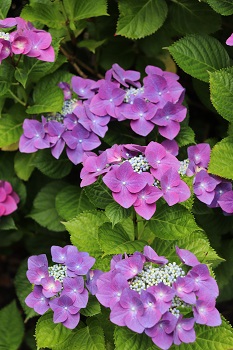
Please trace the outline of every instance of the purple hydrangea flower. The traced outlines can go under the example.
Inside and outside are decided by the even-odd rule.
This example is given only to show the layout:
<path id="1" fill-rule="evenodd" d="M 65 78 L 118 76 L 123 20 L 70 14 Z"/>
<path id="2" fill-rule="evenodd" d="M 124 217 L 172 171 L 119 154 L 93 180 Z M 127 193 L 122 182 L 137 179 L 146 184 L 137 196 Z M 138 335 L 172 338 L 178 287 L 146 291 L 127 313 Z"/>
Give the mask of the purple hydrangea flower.
<path id="1" fill-rule="evenodd" d="M 216 186 L 222 181 L 211 175 L 209 175 L 206 170 L 201 170 L 201 171 L 197 173 L 194 180 L 193 187 L 194 193 L 200 201 L 209 205 L 213 200 L 215 196 L 215 190 Z"/>
<path id="2" fill-rule="evenodd" d="M 195 331 L 194 329 L 195 319 L 193 318 L 185 318 L 181 315 L 178 320 L 178 321 L 174 330 L 174 344 L 179 345 L 182 343 L 191 343 L 195 341 L 196 337 Z"/>
<path id="3" fill-rule="evenodd" d="M 163 195 L 160 189 L 157 188 L 157 187 L 146 185 L 146 187 L 139 192 L 136 200 L 133 205 L 136 212 L 141 216 L 147 220 L 149 220 L 154 214 L 156 210 L 156 204 L 155 202 Z"/>
<path id="4" fill-rule="evenodd" d="M 92 98 L 95 94 L 94 91 L 91 90 L 92 84 L 93 86 L 94 81 L 90 79 L 84 79 L 80 77 L 74 76 L 73 76 L 71 80 L 71 83 L 73 91 L 82 99 L 88 99 Z"/>
<path id="5" fill-rule="evenodd" d="M 111 73 L 114 79 L 119 82 L 119 83 L 125 87 L 129 87 L 129 84 L 137 87 L 141 84 L 137 83 L 140 78 L 140 73 L 136 71 L 128 70 L 126 71 L 117 64 L 113 64 L 111 71 Z"/>
<path id="6" fill-rule="evenodd" d="M 233 212 L 233 191 L 228 191 L 221 195 L 221 196 L 218 201 L 218 203 L 222 209 L 222 210 L 228 214 L 232 214 Z"/>
<path id="7" fill-rule="evenodd" d="M 208 325 L 206 326 L 219 326 L 221 323 L 221 319 L 220 315 L 218 311 L 215 307 L 215 300 L 210 298 L 211 299 L 203 300 L 197 300 L 196 305 L 193 310 L 196 323 Z"/>
<path id="8" fill-rule="evenodd" d="M 207 168 L 210 160 L 210 154 L 211 150 L 209 144 L 205 143 L 201 143 L 194 146 L 191 146 L 187 148 L 189 163 L 189 165 L 187 171 L 187 175 L 190 176 L 204 168 L 205 169 Z"/>
<path id="9" fill-rule="evenodd" d="M 197 265 L 200 264 L 200 263 L 194 254 L 188 250 L 184 249 L 180 249 L 180 248 L 176 246 L 176 253 L 183 264 L 190 266 L 192 266 L 192 267 Z"/>
<path id="10" fill-rule="evenodd" d="M 42 254 L 37 256 L 33 256 L 28 259 L 28 266 L 27 277 L 34 286 L 33 290 L 27 297 L 25 301 L 28 306 L 32 308 L 37 312 L 42 315 L 50 308 L 54 311 L 54 315 L 53 319 L 54 323 L 61 323 L 66 327 L 72 329 L 76 327 L 80 319 L 80 309 L 87 307 L 88 297 L 88 292 L 85 286 L 83 275 L 87 274 L 94 263 L 95 259 L 89 256 L 89 254 L 85 252 L 79 252 L 75 246 L 68 245 L 64 247 L 54 246 L 51 248 L 52 260 L 57 263 L 49 267 L 46 255 Z"/>
<path id="11" fill-rule="evenodd" d="M 233 46 L 233 32 L 227 40 L 226 39 L 226 44 L 230 46 Z"/>
<path id="12" fill-rule="evenodd" d="M 215 193 L 214 198 L 210 204 L 211 205 L 207 205 L 211 208 L 215 208 L 220 206 L 219 203 L 219 199 L 221 202 L 222 195 L 227 192 L 230 192 L 232 190 L 232 186 L 231 182 L 227 181 L 221 180 L 221 182 L 217 185 L 215 189 Z M 232 208 L 232 213 L 233 211 L 233 207 Z M 231 205 L 233 206 L 233 204 Z"/>
<path id="13" fill-rule="evenodd" d="M 0 217 L 9 215 L 14 212 L 17 208 L 17 204 L 19 203 L 19 196 L 14 192 L 12 187 L 10 183 L 6 181 L 0 180 Z"/>
<path id="14" fill-rule="evenodd" d="M 110 168 L 106 168 L 107 162 L 107 154 L 108 153 L 104 152 L 98 156 L 91 156 L 86 158 L 83 162 L 83 167 L 80 173 L 80 176 L 82 180 L 80 186 L 81 187 L 89 185 L 93 183 L 97 180 L 99 175 L 104 174 L 110 170 Z"/>
<path id="15" fill-rule="evenodd" d="M 50 144 L 49 139 L 45 131 L 44 124 L 36 120 L 25 119 L 23 125 L 24 134 L 20 137 L 19 146 L 19 148 L 20 152 L 27 153 L 33 153 L 37 151 L 38 149 L 42 149 L 49 148 Z"/>

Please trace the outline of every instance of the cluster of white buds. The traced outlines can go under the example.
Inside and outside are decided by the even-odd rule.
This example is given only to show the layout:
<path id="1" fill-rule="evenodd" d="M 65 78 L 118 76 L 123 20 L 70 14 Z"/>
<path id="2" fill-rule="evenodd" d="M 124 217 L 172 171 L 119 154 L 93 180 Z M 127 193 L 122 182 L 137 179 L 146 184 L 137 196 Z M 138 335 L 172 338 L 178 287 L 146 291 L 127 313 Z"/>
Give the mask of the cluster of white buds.
<path id="1" fill-rule="evenodd" d="M 0 32 L 0 39 L 4 39 L 5 40 L 10 41 L 10 34 L 8 33 Z"/>
<path id="2" fill-rule="evenodd" d="M 168 286 L 172 286 L 172 283 L 176 281 L 177 278 L 181 276 L 181 277 L 185 275 L 185 273 L 174 261 L 173 263 L 169 263 L 161 266 L 160 267 L 156 267 L 152 264 L 146 264 L 141 272 L 130 281 L 130 288 L 140 293 L 142 289 L 146 290 L 148 287 L 152 286 L 157 285 L 162 282 L 163 284 Z"/>
<path id="3" fill-rule="evenodd" d="M 48 268 L 49 275 L 51 278 L 51 276 L 55 278 L 53 279 L 60 281 L 62 283 L 65 277 L 67 277 L 67 267 L 63 265 L 59 264 L 55 264 L 49 267 Z"/>
<path id="4" fill-rule="evenodd" d="M 128 160 L 132 166 L 134 171 L 140 174 L 141 173 L 149 170 L 150 167 L 148 162 L 145 156 L 141 155 L 133 157 L 130 159 L 128 159 Z"/>
<path id="5" fill-rule="evenodd" d="M 126 94 L 125 95 L 124 100 L 126 103 L 130 103 L 133 104 L 133 99 L 131 98 L 132 94 L 133 96 L 137 96 L 139 94 L 143 94 L 144 92 L 144 87 L 138 88 L 138 89 L 130 87 L 130 88 L 126 90 Z"/>
<path id="6" fill-rule="evenodd" d="M 71 114 L 77 105 L 77 101 L 79 100 L 76 99 L 72 99 L 68 100 L 64 101 L 64 102 L 61 113 L 62 116 L 66 116 L 67 114 Z"/>
<path id="7" fill-rule="evenodd" d="M 178 171 L 179 174 L 183 176 L 186 175 L 186 172 L 189 165 L 189 159 L 184 159 L 186 160 L 180 161 L 180 167 Z"/>

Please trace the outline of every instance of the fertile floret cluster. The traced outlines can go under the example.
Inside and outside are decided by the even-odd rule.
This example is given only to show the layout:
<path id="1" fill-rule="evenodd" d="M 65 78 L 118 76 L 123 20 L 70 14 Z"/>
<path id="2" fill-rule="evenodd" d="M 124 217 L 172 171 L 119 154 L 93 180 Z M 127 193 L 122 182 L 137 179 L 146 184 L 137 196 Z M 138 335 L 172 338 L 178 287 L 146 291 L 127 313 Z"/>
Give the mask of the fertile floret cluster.
<path id="1" fill-rule="evenodd" d="M 180 162 L 174 155 L 167 151 L 163 145 L 156 142 L 150 142 L 148 146 L 141 146 L 133 144 L 119 145 L 115 145 L 104 151 L 98 156 L 94 154 L 85 158 L 80 175 L 82 180 L 81 187 L 89 185 L 95 182 L 98 178 L 101 175 L 106 186 L 112 191 L 112 195 L 115 201 L 125 208 L 128 208 L 133 205 L 136 212 L 148 221 L 156 211 L 156 202 L 162 195 L 169 206 L 187 200 L 190 196 L 190 190 L 187 184 L 179 176 Z"/>
<path id="2" fill-rule="evenodd" d="M 19 197 L 14 191 L 10 183 L 9 182 L 0 180 L 0 217 L 5 216 L 6 216 L 12 213 L 17 209 L 17 205 L 19 202 Z"/>
<path id="3" fill-rule="evenodd" d="M 53 319 L 54 323 L 61 323 L 66 327 L 72 329 L 76 327 L 80 319 L 80 309 L 86 307 L 88 300 L 88 292 L 85 287 L 84 276 L 88 274 L 95 261 L 95 259 L 85 252 L 79 252 L 77 248 L 68 244 L 64 248 L 57 246 L 51 246 L 52 261 L 56 263 L 52 266 L 48 266 L 48 261 L 46 255 L 42 254 L 37 256 L 31 256 L 28 260 L 28 265 L 27 278 L 34 286 L 33 291 L 29 294 L 25 300 L 26 304 L 42 316 L 50 307 L 54 311 Z"/>
<path id="4" fill-rule="evenodd" d="M 129 256 L 115 255 L 111 262 L 111 270 L 100 275 L 95 281 L 96 286 L 95 295 L 101 304 L 110 308 L 110 321 L 119 326 L 125 326 L 137 333 L 146 333 L 158 347 L 164 350 L 169 349 L 172 344 L 190 343 L 194 342 L 196 337 L 194 327 L 195 323 L 211 326 L 217 326 L 221 324 L 220 314 L 215 307 L 216 299 L 218 295 L 218 287 L 215 280 L 210 275 L 207 265 L 200 263 L 194 254 L 187 250 L 176 248 L 176 253 L 182 264 L 179 265 L 175 262 L 169 263 L 165 257 L 159 256 L 150 246 L 145 246 L 143 253 L 137 252 Z"/>
<path id="5" fill-rule="evenodd" d="M 184 96 L 184 88 L 177 82 L 178 77 L 175 73 L 164 72 L 157 67 L 147 66 L 146 71 L 147 75 L 143 80 L 143 87 L 139 81 L 140 73 L 136 71 L 125 71 L 118 64 L 114 64 L 110 70 L 106 72 L 105 78 L 96 82 L 92 80 L 74 76 L 71 80 L 71 86 L 64 82 L 58 84 L 63 91 L 65 101 L 61 112 L 46 118 L 42 117 L 42 122 L 35 120 L 26 119 L 23 125 L 24 132 L 20 140 L 19 148 L 21 152 L 30 153 L 35 152 L 40 149 L 50 148 L 54 157 L 59 158 L 65 147 L 68 158 L 75 164 L 81 163 L 88 153 L 101 144 L 99 137 L 103 138 L 108 130 L 108 123 L 112 120 L 130 120 L 130 126 L 134 132 L 142 136 L 147 136 L 157 125 L 159 134 L 169 140 L 173 140 L 180 131 L 180 122 L 184 120 L 187 110 L 182 104 Z"/>
<path id="6" fill-rule="evenodd" d="M 52 39 L 51 34 L 43 30 L 36 29 L 32 24 L 19 17 L 14 18 L 7 18 L 3 20 L 0 20 L 0 28 L 10 28 L 16 26 L 16 30 L 9 33 L 0 32 L 0 63 L 9 56 L 18 55 L 24 55 L 35 58 L 42 61 L 53 62 L 55 59 L 55 55 L 53 47 L 51 45 Z"/>
<path id="7" fill-rule="evenodd" d="M 218 176 L 210 174 L 208 171 L 208 166 L 210 159 L 210 154 L 211 150 L 209 144 L 205 143 L 194 145 L 187 148 L 188 154 L 189 164 L 186 172 L 188 176 L 194 176 L 193 187 L 194 193 L 201 202 L 205 203 L 208 207 L 212 208 L 221 207 L 226 214 L 233 214 L 233 198 L 232 183 Z"/>

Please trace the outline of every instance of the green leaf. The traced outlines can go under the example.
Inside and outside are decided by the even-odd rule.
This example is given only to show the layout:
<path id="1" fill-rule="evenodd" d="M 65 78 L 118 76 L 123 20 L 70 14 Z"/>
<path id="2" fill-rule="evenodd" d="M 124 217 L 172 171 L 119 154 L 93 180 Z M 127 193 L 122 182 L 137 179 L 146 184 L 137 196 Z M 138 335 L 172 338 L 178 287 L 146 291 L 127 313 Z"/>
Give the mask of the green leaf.
<path id="1" fill-rule="evenodd" d="M 113 229 L 111 223 L 104 223 L 99 229 L 99 241 L 101 248 L 104 252 L 106 254 L 115 254 L 132 253 L 142 250 L 143 248 L 147 243 L 146 241 L 142 241 L 138 240 L 132 241 L 126 232 L 120 224 L 116 224 Z"/>
<path id="2" fill-rule="evenodd" d="M 106 206 L 114 201 L 113 199 L 110 191 L 107 187 L 103 182 L 101 178 L 99 178 L 98 181 L 97 181 L 89 186 L 85 187 L 85 192 L 90 201 L 91 201 L 96 208 L 105 209 Z"/>
<path id="3" fill-rule="evenodd" d="M 136 2 L 133 0 L 119 0 L 119 10 L 120 14 L 119 19 L 117 25 L 117 30 L 116 34 L 124 36 L 131 39 L 138 39 L 154 33 L 156 31 L 161 27 L 165 20 L 167 15 L 167 3 L 163 0 L 137 0 Z"/>
<path id="4" fill-rule="evenodd" d="M 11 6 L 11 2 L 13 1 L 10 0 L 5 0 L 1 2 L 0 5 L 0 19 L 5 19 L 6 16 L 7 18 L 7 14 Z"/>
<path id="5" fill-rule="evenodd" d="M 33 208 L 28 217 L 30 217 L 42 226 L 47 228 L 52 231 L 58 231 L 56 232 L 64 231 L 64 227 L 61 223 L 61 219 L 58 214 L 55 207 L 55 199 L 58 192 L 64 184 L 61 182 L 51 182 L 42 188 L 38 193 L 33 203 Z"/>
<path id="6" fill-rule="evenodd" d="M 106 206 L 105 213 L 106 215 L 112 223 L 113 226 L 119 222 L 120 222 L 130 216 L 131 211 L 130 209 L 126 209 L 119 205 L 118 203 L 114 202 L 112 203 L 111 203 Z"/>
<path id="7" fill-rule="evenodd" d="M 173 240 L 181 238 L 186 236 L 197 230 L 198 228 L 192 215 L 188 210 L 181 205 L 177 204 L 172 207 L 168 207 L 168 205 L 164 204 L 156 210 L 155 214 L 148 223 L 149 228 L 153 232 L 155 236 L 161 238 L 165 240 Z"/>
<path id="8" fill-rule="evenodd" d="M 85 316 L 89 316 L 88 317 L 96 315 L 100 313 L 101 311 L 100 305 L 98 301 L 95 296 L 91 295 L 90 294 L 88 301 L 88 303 L 86 307 L 80 310 L 80 313 Z"/>
<path id="9" fill-rule="evenodd" d="M 43 5 L 40 3 L 35 3 L 31 5 L 33 6 L 26 5 L 23 9 L 21 13 L 21 17 L 29 21 L 34 22 L 36 21 L 49 27 L 58 29 L 64 27 L 65 25 L 66 19 L 63 15 L 62 12 L 62 8 L 60 2 L 49 2 L 43 3 Z"/>
<path id="10" fill-rule="evenodd" d="M 147 350 L 153 344 L 151 338 L 146 335 L 145 333 L 141 334 L 136 333 L 132 331 L 126 327 L 120 327 L 116 326 L 114 334 L 115 348 L 115 350 Z"/>
<path id="11" fill-rule="evenodd" d="M 33 287 L 31 283 L 28 280 L 26 276 L 27 266 L 27 261 L 23 261 L 25 262 L 22 262 L 19 268 L 15 277 L 14 282 L 16 290 L 16 293 L 22 307 L 26 315 L 26 321 L 31 318 L 38 315 L 33 309 L 27 306 L 25 302 L 25 298 L 32 292 Z"/>
<path id="12" fill-rule="evenodd" d="M 103 40 L 99 41 L 88 39 L 90 40 L 85 40 L 81 41 L 78 43 L 78 47 L 82 48 L 86 48 L 93 53 L 95 53 L 96 49 L 105 43 L 106 40 Z"/>
<path id="13" fill-rule="evenodd" d="M 180 148 L 181 147 L 186 146 L 190 144 L 194 144 L 195 142 L 195 135 L 193 130 L 189 126 L 181 124 L 181 128 L 179 133 L 177 137 L 176 136 L 176 140 Z"/>
<path id="14" fill-rule="evenodd" d="M 104 213 L 97 211 L 92 211 L 86 212 L 80 214 L 75 218 L 67 222 L 63 223 L 67 230 L 71 236 L 71 240 L 72 244 L 76 246 L 80 251 L 87 251 L 91 255 L 97 256 L 101 256 L 102 253 L 98 239 L 98 229 L 103 223 L 108 221 L 108 219 Z"/>
<path id="15" fill-rule="evenodd" d="M 225 138 L 214 146 L 211 152 L 211 157 L 208 169 L 210 173 L 229 179 L 233 179 L 233 137 L 229 137 Z"/>
<path id="16" fill-rule="evenodd" d="M 233 68 L 229 68 L 231 69 L 217 71 L 210 74 L 210 95 L 211 101 L 218 112 L 221 116 L 230 122 L 233 122 L 233 116 L 232 112 L 233 108 L 233 78 L 232 80 L 233 72 Z"/>
<path id="17" fill-rule="evenodd" d="M 226 51 L 219 41 L 212 37 L 205 35 L 189 35 L 172 44 L 168 49 L 171 54 L 176 62 L 180 67 L 182 69 L 193 77 L 207 82 L 209 81 L 209 73 L 207 72 L 212 72 L 222 68 L 230 66 L 230 59 Z"/>
<path id="18" fill-rule="evenodd" d="M 7 217 L 2 216 L 0 220 L 0 230 L 9 230 L 16 229 L 15 223 L 12 217 L 10 216 L 5 216 Z"/>
<path id="19" fill-rule="evenodd" d="M 54 350 L 106 350 L 105 345 L 103 329 L 99 326 L 99 322 L 96 320 L 90 319 L 88 323 L 88 326 L 80 329 L 72 333 L 68 339 L 61 345 L 54 348 Z"/>
<path id="20" fill-rule="evenodd" d="M 217 12 L 224 16 L 232 15 L 233 13 L 233 4 L 232 0 L 220 0 L 222 1 L 216 0 L 207 0 L 208 4 Z"/>
<path id="21" fill-rule="evenodd" d="M 53 316 L 52 312 L 49 312 L 39 318 L 39 319 L 36 326 L 36 331 L 35 336 L 36 334 L 37 349 L 40 349 L 45 347 L 54 349 L 57 346 L 61 345 L 70 335 L 72 331 L 69 329 L 65 327 L 60 323 L 56 324 L 53 321 Z"/>
<path id="22" fill-rule="evenodd" d="M 56 197 L 56 201 L 55 203 L 58 213 L 63 219 L 67 220 L 67 221 L 72 219 L 78 215 L 80 213 L 87 210 L 91 210 L 95 208 L 94 207 L 85 194 L 84 190 L 80 189 L 80 187 L 71 185 L 69 185 L 60 190 Z"/>
<path id="23" fill-rule="evenodd" d="M 0 66 L 0 96 L 4 96 L 10 87 L 13 79 L 14 74 L 14 70 L 10 64 L 5 60 L 3 60 Z"/>
<path id="24" fill-rule="evenodd" d="M 194 33 L 207 34 L 213 33 L 220 29 L 221 23 L 221 16 L 215 12 L 206 4 L 202 2 L 197 3 L 197 0 L 182 0 L 176 1 L 176 0 L 171 3 L 169 10 L 169 16 L 170 22 L 173 28 L 182 34 L 190 34 Z"/>
<path id="25" fill-rule="evenodd" d="M 22 321 L 20 313 L 17 308 L 15 300 L 8 305 L 2 309 L 0 311 L 0 349 L 11 350 L 18 350 L 23 338 L 24 332 L 24 328 L 23 321 Z"/>
<path id="26" fill-rule="evenodd" d="M 21 179 L 25 181 L 27 181 L 30 177 L 35 167 L 33 164 L 33 159 L 35 158 L 36 154 L 37 153 L 27 154 L 17 152 L 14 159 L 14 167 L 16 175 Z"/>
<path id="27" fill-rule="evenodd" d="M 23 131 L 22 126 L 24 119 L 22 116 L 18 115 L 4 115 L 0 120 L 0 147 L 8 146 L 18 141 Z"/>
<path id="28" fill-rule="evenodd" d="M 65 9 L 67 15 L 70 21 L 72 22 L 83 19 L 87 19 L 91 17 L 95 17 L 100 16 L 107 15 L 107 1 L 105 0 L 78 0 L 80 1 L 72 0 L 63 0 L 63 2 Z"/>
<path id="29" fill-rule="evenodd" d="M 57 86 L 48 86 L 50 87 L 44 90 L 38 90 L 38 89 L 34 91 L 34 103 L 36 103 L 32 106 L 29 106 L 26 111 L 29 114 L 39 114 L 49 112 L 56 112 L 61 110 L 63 105 L 64 98 L 62 90 Z"/>
<path id="30" fill-rule="evenodd" d="M 223 320 L 222 325 L 217 327 L 211 327 L 200 325 L 195 325 L 196 335 L 196 339 L 194 343 L 187 344 L 183 343 L 179 346 L 179 350 L 197 350 L 201 349 L 226 350 L 231 350 L 233 346 L 233 334 L 231 326 L 227 322 Z M 169 349 L 172 350 L 176 350 L 178 346 L 174 346 Z"/>
<path id="31" fill-rule="evenodd" d="M 72 168 L 72 164 L 66 157 L 62 155 L 59 159 L 54 158 L 51 154 L 51 150 L 41 150 L 36 153 L 36 155 L 32 163 L 32 165 L 36 167 L 45 175 L 51 178 L 56 179 L 60 179 L 68 175 L 70 172 Z"/>

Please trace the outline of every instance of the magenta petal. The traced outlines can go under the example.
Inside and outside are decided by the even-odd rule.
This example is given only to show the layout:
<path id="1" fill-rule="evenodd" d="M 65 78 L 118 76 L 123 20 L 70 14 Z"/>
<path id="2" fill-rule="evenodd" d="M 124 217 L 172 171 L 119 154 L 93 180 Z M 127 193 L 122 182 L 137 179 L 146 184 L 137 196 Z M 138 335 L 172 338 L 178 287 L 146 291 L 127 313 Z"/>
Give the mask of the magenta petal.
<path id="1" fill-rule="evenodd" d="M 180 249 L 180 248 L 176 246 L 176 253 L 182 262 L 186 265 L 190 266 L 194 266 L 200 264 L 200 263 L 194 254 L 189 251 L 184 249 Z"/>
<path id="2" fill-rule="evenodd" d="M 75 313 L 77 314 L 69 315 L 66 321 L 62 322 L 62 323 L 66 328 L 73 329 L 77 326 L 80 320 L 80 314 L 79 312 Z"/>
<path id="3" fill-rule="evenodd" d="M 137 195 L 129 192 L 126 187 L 123 187 L 121 191 L 122 192 L 116 192 L 118 193 L 113 192 L 112 194 L 115 201 L 122 206 L 122 207 L 127 208 L 131 207 L 137 198 Z"/>

